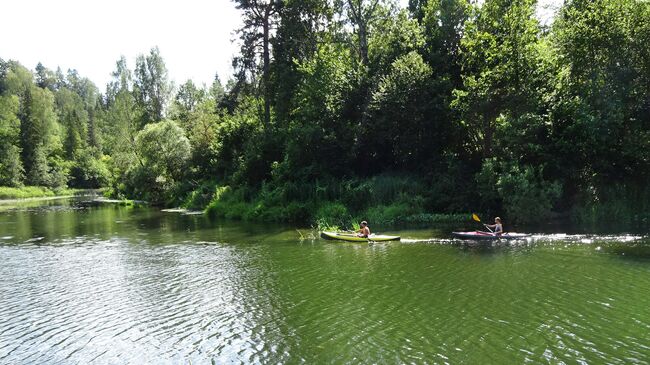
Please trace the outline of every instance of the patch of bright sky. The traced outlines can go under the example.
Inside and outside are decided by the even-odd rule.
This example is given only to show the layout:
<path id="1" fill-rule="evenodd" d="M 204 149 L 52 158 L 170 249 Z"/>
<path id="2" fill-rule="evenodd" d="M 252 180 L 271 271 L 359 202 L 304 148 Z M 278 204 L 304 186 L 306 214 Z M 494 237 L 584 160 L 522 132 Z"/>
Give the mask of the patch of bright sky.
<path id="1" fill-rule="evenodd" d="M 77 69 L 80 75 L 89 78 L 103 91 L 120 56 L 124 55 L 133 70 L 137 55 L 148 53 L 152 47 L 158 46 L 168 69 L 170 77 L 177 85 L 191 78 L 195 83 L 210 85 L 217 73 L 224 84 L 232 74 L 232 59 L 239 49 L 234 31 L 241 26 L 240 14 L 231 0 L 112 0 L 108 1 L 88 0 L 12 0 L 0 4 L 3 15 L 0 25 L 0 58 L 13 59 L 33 70 L 39 61 L 51 69 L 62 68 L 64 72 L 69 68 Z M 549 22 L 562 0 L 539 0 L 538 16 L 544 24 Z M 403 7 L 407 6 L 409 0 L 398 0 Z"/>
<path id="2" fill-rule="evenodd" d="M 168 69 L 170 78 L 178 84 L 190 79 L 199 84 L 211 84 L 217 72 L 223 83 L 232 75 L 231 62 L 239 47 L 231 42 L 235 37 L 234 30 L 241 27 L 240 13 L 230 0 L 187 0 L 179 1 L 157 0 L 111 0 L 107 1 L 89 0 L 12 0 L 0 4 L 3 15 L 0 24 L 0 58 L 16 60 L 33 70 L 39 61 L 54 71 L 59 66 L 65 71 L 69 68 L 76 68 L 80 75 L 89 78 L 103 91 L 120 56 L 125 55 L 130 68 L 134 68 L 137 55 L 147 54 L 152 47 L 158 46 Z"/>

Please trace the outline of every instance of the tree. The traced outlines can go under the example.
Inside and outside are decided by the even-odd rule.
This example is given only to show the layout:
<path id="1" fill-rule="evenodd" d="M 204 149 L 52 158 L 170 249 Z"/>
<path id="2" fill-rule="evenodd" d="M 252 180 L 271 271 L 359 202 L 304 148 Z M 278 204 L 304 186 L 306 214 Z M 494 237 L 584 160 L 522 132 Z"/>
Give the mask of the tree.
<path id="1" fill-rule="evenodd" d="M 372 23 L 376 16 L 379 9 L 379 0 L 346 0 L 346 8 L 348 17 L 356 35 L 356 39 L 357 43 L 356 50 L 361 64 L 367 67 L 369 63 L 368 52 L 368 40 L 370 35 Z"/>
<path id="2" fill-rule="evenodd" d="M 0 145 L 0 186 L 20 186 L 24 178 L 24 171 L 20 157 L 19 137 L 20 135 L 20 121 L 17 115 L 19 111 L 19 98 L 15 95 L 0 95 L 0 141 L 3 141 Z"/>
<path id="3" fill-rule="evenodd" d="M 40 61 L 35 68 L 36 74 L 36 83 L 39 87 L 44 88 L 50 89 L 51 91 L 55 91 L 57 87 L 55 73 L 43 66 Z"/>
<path id="4" fill-rule="evenodd" d="M 191 146 L 183 130 L 173 121 L 166 120 L 161 122 L 148 125 L 136 135 L 135 145 L 138 152 L 142 159 L 142 164 L 153 172 L 157 176 L 179 180 L 184 175 L 186 165 L 190 157 L 191 151 Z"/>
<path id="5" fill-rule="evenodd" d="M 359 137 L 361 144 L 359 155 L 366 166 L 373 166 L 366 173 L 383 171 L 388 168 L 396 170 L 411 170 L 426 166 L 441 158 L 441 153 L 450 141 L 449 123 L 444 112 L 436 109 L 440 107 L 433 77 L 433 71 L 416 51 L 412 51 L 393 62 L 387 75 L 382 77 L 377 88 L 373 93 L 369 109 L 370 117 L 373 122 L 372 133 L 360 132 Z"/>
<path id="6" fill-rule="evenodd" d="M 23 106 L 21 113 L 21 133 L 22 157 L 26 173 L 26 182 L 31 185 L 38 185 L 54 187 L 65 185 L 66 180 L 64 171 L 57 158 L 61 150 L 61 144 L 59 136 L 59 127 L 54 109 L 54 97 L 49 90 L 31 86 L 22 102 Z"/>
<path id="7" fill-rule="evenodd" d="M 257 69 L 259 64 L 258 58 L 261 58 L 261 71 L 262 75 L 260 87 L 264 100 L 264 112 L 263 116 L 265 125 L 270 125 L 270 104 L 271 100 L 269 85 L 271 58 L 271 36 L 278 20 L 278 16 L 279 10 L 282 5 L 282 1 L 278 0 L 234 0 L 237 9 L 242 10 L 244 26 L 239 31 L 242 42 L 242 58 L 238 59 L 239 66 L 244 70 L 248 70 L 257 73 Z"/>
<path id="8" fill-rule="evenodd" d="M 173 112 L 170 113 L 172 118 L 186 122 L 190 113 L 194 112 L 196 108 L 207 96 L 206 89 L 196 87 L 192 81 L 193 80 L 188 80 L 180 86 L 172 104 Z"/>
<path id="9" fill-rule="evenodd" d="M 116 63 L 116 70 L 111 73 L 113 79 L 107 84 L 105 97 L 108 107 L 120 92 L 131 92 L 133 87 L 133 76 L 131 71 L 128 67 L 125 56 L 121 56 L 119 60 Z"/>
<path id="10" fill-rule="evenodd" d="M 461 52 L 463 72 L 463 88 L 455 91 L 456 97 L 453 104 L 462 114 L 462 126 L 466 128 L 472 142 L 469 148 L 485 157 L 491 157 L 494 133 L 498 119 L 502 115 L 517 118 L 533 109 L 538 98 L 535 97 L 536 46 L 540 28 L 534 16 L 535 0 L 487 0 L 480 8 L 476 9 L 477 15 L 466 23 L 465 33 L 461 41 Z"/>
<path id="11" fill-rule="evenodd" d="M 211 145 L 220 137 L 218 134 L 218 128 L 224 117 L 223 112 L 219 113 L 215 113 L 215 100 L 211 98 L 206 98 L 200 102 L 188 116 L 186 125 L 188 137 L 192 147 L 192 166 L 198 168 L 198 177 L 211 176 L 214 172 L 217 158 Z"/>
<path id="12" fill-rule="evenodd" d="M 425 15 L 425 9 L 427 5 L 428 1 L 429 0 L 408 0 L 408 9 L 412 17 L 413 18 L 420 22 L 422 21 Z"/>
<path id="13" fill-rule="evenodd" d="M 414 20 L 409 18 L 406 10 L 402 10 L 392 16 L 387 16 L 383 19 L 375 21 L 375 25 L 376 31 L 369 40 L 369 52 L 368 57 L 371 76 L 380 77 L 389 73 L 392 65 L 394 61 L 414 51 L 419 51 L 425 46 L 425 41 L 422 29 L 418 23 Z"/>
<path id="14" fill-rule="evenodd" d="M 64 128 L 64 149 L 66 159 L 73 160 L 80 155 L 81 151 L 87 147 L 88 123 L 88 114 L 85 109 L 83 100 L 78 94 L 65 87 L 56 92 L 55 97 L 58 115 L 58 120 Z"/>
<path id="15" fill-rule="evenodd" d="M 137 102 L 144 112 L 141 126 L 143 127 L 145 124 L 162 120 L 165 114 L 165 110 L 168 102 L 171 95 L 172 87 L 168 79 L 168 73 L 163 58 L 161 57 L 159 49 L 155 46 L 147 56 L 139 55 L 136 60 L 136 64 L 133 91 Z"/>
<path id="16" fill-rule="evenodd" d="M 334 25 L 332 21 L 334 8 L 325 0 L 290 0 L 284 2 L 279 14 L 279 23 L 272 44 L 272 51 L 273 57 L 269 88 L 273 98 L 272 103 L 274 114 L 279 123 L 284 123 L 278 128 L 285 128 L 290 118 L 290 113 L 298 105 L 295 96 L 303 75 L 298 69 L 299 65 L 312 57 L 317 52 L 318 44 L 331 41 Z"/>
<path id="17" fill-rule="evenodd" d="M 354 102 L 351 97 L 357 85 L 356 63 L 349 49 L 341 44 L 324 43 L 314 57 L 300 64 L 299 71 L 303 74 L 302 81 L 297 90 L 297 107 L 292 114 L 292 123 L 289 130 L 289 141 L 286 148 L 286 162 L 294 175 L 309 178 L 323 173 L 340 176 L 347 172 L 353 160 L 354 132 L 353 125 L 359 123 L 350 118 L 349 111 Z"/>
<path id="18" fill-rule="evenodd" d="M 423 16 L 422 20 L 425 43 L 423 51 L 423 57 L 442 79 L 447 79 L 451 89 L 442 91 L 442 93 L 451 93 L 452 89 L 462 87 L 461 70 L 461 61 L 460 52 L 465 23 L 469 17 L 471 8 L 467 0 L 431 0 L 425 2 L 421 0 L 420 5 Z"/>
<path id="19" fill-rule="evenodd" d="M 650 173 L 650 77 L 650 52 L 647 45 L 650 40 L 650 3 L 636 0 L 572 0 L 565 3 L 553 27 L 551 38 L 557 60 L 557 80 L 551 100 L 552 106 L 551 114 L 554 149 L 563 155 L 563 166 L 557 171 L 565 179 L 569 198 L 607 203 L 611 199 L 621 199 L 640 208 L 638 186 L 645 186 Z M 612 186 L 611 181 L 617 181 L 616 188 Z"/>
<path id="20" fill-rule="evenodd" d="M 140 164 L 132 165 L 129 173 L 131 178 L 131 186 L 136 194 L 145 197 L 155 203 L 162 203 L 168 198 L 170 193 L 182 179 L 186 172 L 186 168 L 191 156 L 191 146 L 182 128 L 172 121 L 168 120 L 149 124 L 137 134 L 135 141 L 135 148 L 140 159 Z"/>
<path id="21" fill-rule="evenodd" d="M 213 82 L 208 92 L 211 98 L 215 101 L 216 107 L 220 104 L 225 95 L 225 90 L 218 75 L 219 74 L 215 74 L 215 77 Z"/>

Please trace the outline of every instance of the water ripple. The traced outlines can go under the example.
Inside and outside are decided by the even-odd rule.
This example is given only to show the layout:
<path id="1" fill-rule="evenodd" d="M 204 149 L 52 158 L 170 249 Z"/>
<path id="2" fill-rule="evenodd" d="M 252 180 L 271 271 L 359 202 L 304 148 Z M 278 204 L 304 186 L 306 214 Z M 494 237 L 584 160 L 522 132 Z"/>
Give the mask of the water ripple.
<path id="1" fill-rule="evenodd" d="M 630 260 L 630 247 L 642 247 L 645 239 L 635 237 L 537 236 L 529 243 L 487 248 L 458 246 L 454 239 L 408 239 L 400 243 L 365 245 L 324 242 L 310 245 L 288 239 L 258 238 L 257 242 L 234 243 L 220 234 L 178 233 L 163 237 L 158 231 L 144 230 L 128 236 L 84 234 L 38 235 L 0 246 L 0 363 L 94 363 L 98 364 L 233 363 L 523 363 L 647 363 L 650 359 L 650 314 L 650 269 L 642 255 Z M 621 260 L 620 250 L 629 255 Z"/>

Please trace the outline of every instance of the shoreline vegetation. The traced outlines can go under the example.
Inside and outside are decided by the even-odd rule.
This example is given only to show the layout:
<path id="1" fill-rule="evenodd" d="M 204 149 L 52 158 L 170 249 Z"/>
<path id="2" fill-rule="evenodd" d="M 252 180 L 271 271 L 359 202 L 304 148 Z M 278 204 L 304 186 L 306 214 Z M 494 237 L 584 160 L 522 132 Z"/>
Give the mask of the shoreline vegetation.
<path id="1" fill-rule="evenodd" d="M 435 198 L 421 182 L 412 177 L 384 175 L 368 179 L 358 179 L 342 181 L 324 181 L 312 183 L 288 184 L 277 187 L 269 185 L 262 187 L 260 192 L 243 187 L 215 186 L 212 194 L 204 189 L 191 193 L 188 198 L 182 205 L 187 208 L 204 209 L 209 216 L 240 220 L 271 222 L 287 222 L 310 225 L 322 229 L 333 230 L 358 228 L 359 221 L 366 220 L 375 225 L 390 226 L 420 226 L 438 223 L 466 223 L 468 214 L 448 213 L 439 214 L 431 213 Z"/>
<path id="2" fill-rule="evenodd" d="M 35 186 L 13 187 L 4 187 L 0 186 L 0 202 L 15 201 L 21 201 L 29 199 L 34 200 L 44 198 L 60 198 L 71 197 L 81 195 L 89 192 L 89 189 L 57 188 L 51 189 L 51 188 Z"/>
<path id="3" fill-rule="evenodd" d="M 197 85 L 190 80 L 174 86 L 158 47 L 138 56 L 133 66 L 120 56 L 109 84 L 97 86 L 74 70 L 49 69 L 39 62 L 32 71 L 15 60 L 0 59 L 0 184 L 7 197 L 52 196 L 57 188 L 106 188 L 106 197 L 146 201 L 156 206 L 204 210 L 210 216 L 244 220 L 286 222 L 347 229 L 361 220 L 388 225 L 417 225 L 466 221 L 471 212 L 482 212 L 485 217 L 501 216 L 510 224 L 526 226 L 550 222 L 568 222 L 589 227 L 616 226 L 623 230 L 649 226 L 650 214 L 650 2 L 641 0 L 566 0 L 557 11 L 551 24 L 541 24 L 535 15 L 538 4 L 536 0 L 412 0 L 404 10 L 390 0 L 310 1 L 234 1 L 246 25 L 238 31 L 242 51 L 234 59 L 234 75 L 224 83 L 216 76 L 212 85 Z"/>

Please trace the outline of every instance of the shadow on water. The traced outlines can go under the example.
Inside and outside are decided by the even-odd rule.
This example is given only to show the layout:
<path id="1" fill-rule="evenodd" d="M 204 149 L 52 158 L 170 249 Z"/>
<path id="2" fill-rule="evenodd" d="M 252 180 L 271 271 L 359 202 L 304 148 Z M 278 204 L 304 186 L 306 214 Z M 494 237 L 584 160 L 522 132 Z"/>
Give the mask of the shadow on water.
<path id="1" fill-rule="evenodd" d="M 533 246 L 531 242 L 523 240 L 519 241 L 492 241 L 484 242 L 486 241 L 456 240 L 452 244 L 457 247 L 461 254 L 465 254 L 483 256 L 497 256 L 514 253 L 521 254 L 530 251 Z"/>
<path id="2" fill-rule="evenodd" d="M 295 232 L 291 227 L 274 224 L 243 223 L 239 222 L 234 223 L 216 219 L 211 219 L 201 214 L 182 214 L 182 212 L 166 212 L 154 207 L 135 205 L 127 205 L 99 202 L 87 197 L 79 197 L 44 201 L 21 202 L 3 207 L 0 217 L 0 227 L 2 231 L 0 244 L 26 243 L 32 245 L 45 245 L 51 243 L 89 242 L 93 239 L 125 239 L 134 243 L 157 244 L 172 244 L 194 242 L 232 242 L 240 244 L 246 244 L 264 241 L 286 236 L 286 232 Z"/>
<path id="3" fill-rule="evenodd" d="M 650 262 L 650 241 L 646 239 L 637 242 L 629 243 L 612 243 L 601 246 L 601 251 L 615 256 L 620 259 L 644 262 Z"/>

